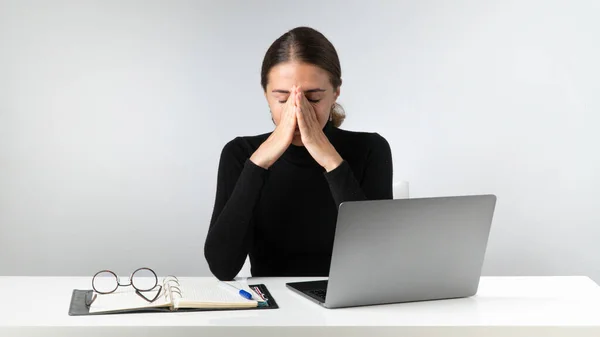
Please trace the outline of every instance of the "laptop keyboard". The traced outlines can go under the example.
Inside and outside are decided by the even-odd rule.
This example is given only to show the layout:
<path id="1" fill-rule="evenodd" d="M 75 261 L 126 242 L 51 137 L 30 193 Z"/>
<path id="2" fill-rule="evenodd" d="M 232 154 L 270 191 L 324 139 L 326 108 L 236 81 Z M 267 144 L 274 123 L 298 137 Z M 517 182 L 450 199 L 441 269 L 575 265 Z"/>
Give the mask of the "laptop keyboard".
<path id="1" fill-rule="evenodd" d="M 326 289 L 314 289 L 312 290 L 308 290 L 307 293 L 311 294 L 318 298 L 323 302 L 325 302 L 326 294 Z"/>

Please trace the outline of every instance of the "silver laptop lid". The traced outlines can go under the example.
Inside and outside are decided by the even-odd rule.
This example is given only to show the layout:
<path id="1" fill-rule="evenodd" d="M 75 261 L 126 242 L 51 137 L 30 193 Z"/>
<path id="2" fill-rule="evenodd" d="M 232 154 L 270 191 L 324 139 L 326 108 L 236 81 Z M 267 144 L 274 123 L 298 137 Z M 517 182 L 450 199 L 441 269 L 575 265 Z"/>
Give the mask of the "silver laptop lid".
<path id="1" fill-rule="evenodd" d="M 496 201 L 495 195 L 468 196 L 349 202 L 340 204 L 335 237 L 325 307 L 338 307 L 464 297 L 474 295 L 477 290 Z"/>

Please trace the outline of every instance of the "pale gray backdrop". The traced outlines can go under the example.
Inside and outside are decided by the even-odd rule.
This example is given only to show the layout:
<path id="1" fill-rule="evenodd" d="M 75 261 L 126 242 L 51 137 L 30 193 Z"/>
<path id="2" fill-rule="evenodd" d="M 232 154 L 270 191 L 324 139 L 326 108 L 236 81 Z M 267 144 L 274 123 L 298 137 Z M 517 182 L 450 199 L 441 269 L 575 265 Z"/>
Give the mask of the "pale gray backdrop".
<path id="1" fill-rule="evenodd" d="M 88 275 L 107 267 L 123 275 L 140 266 L 152 266 L 159 274 L 210 275 L 202 253 L 214 196 L 218 159 L 222 146 L 235 136 L 268 132 L 273 127 L 259 83 L 260 65 L 265 52 L 274 39 L 295 26 L 308 25 L 320 30 L 335 44 L 341 58 L 344 82 L 340 99 L 348 114 L 345 129 L 375 131 L 386 137 L 393 148 L 395 179 L 410 181 L 411 197 L 495 193 L 499 198 L 484 269 L 485 275 L 588 275 L 600 282 L 600 217 L 598 209 L 600 184 L 600 114 L 600 1 L 477 1 L 15 1 L 0 0 L 0 275 Z"/>

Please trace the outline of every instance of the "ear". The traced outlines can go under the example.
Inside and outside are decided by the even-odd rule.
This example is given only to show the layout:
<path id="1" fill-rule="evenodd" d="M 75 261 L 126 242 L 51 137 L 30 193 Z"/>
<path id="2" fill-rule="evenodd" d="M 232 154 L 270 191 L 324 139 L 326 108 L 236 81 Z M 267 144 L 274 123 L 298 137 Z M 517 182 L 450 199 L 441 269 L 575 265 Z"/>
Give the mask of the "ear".
<path id="1" fill-rule="evenodd" d="M 334 100 L 335 102 L 338 98 L 340 94 L 341 90 L 340 91 L 341 87 L 340 85 L 335 91 L 334 94 Z"/>

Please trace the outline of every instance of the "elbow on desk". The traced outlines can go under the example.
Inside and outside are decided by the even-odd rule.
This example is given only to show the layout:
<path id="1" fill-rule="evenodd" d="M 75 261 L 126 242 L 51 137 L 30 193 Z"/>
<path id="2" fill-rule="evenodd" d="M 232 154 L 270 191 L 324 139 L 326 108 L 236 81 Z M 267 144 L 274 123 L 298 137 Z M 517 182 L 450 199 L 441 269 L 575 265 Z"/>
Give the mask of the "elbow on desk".
<path id="1" fill-rule="evenodd" d="M 207 241 L 204 247 L 204 255 L 210 270 L 214 276 L 218 279 L 222 281 L 229 281 L 234 279 L 241 269 L 241 267 L 237 268 L 234 264 L 226 260 L 228 259 L 223 259 L 223 254 L 220 254 L 210 247 Z"/>

